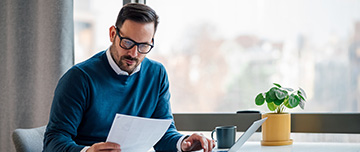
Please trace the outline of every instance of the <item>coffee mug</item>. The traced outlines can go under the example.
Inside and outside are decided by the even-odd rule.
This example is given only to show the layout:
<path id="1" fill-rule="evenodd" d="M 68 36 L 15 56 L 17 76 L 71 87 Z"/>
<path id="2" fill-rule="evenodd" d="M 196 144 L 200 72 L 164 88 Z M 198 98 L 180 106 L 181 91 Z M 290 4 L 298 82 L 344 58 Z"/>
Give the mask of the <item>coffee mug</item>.
<path id="1" fill-rule="evenodd" d="M 214 141 L 213 135 L 215 131 L 216 133 L 217 148 L 222 149 L 230 148 L 235 142 L 236 130 L 236 126 L 218 126 L 213 130 L 211 134 L 211 137 Z"/>

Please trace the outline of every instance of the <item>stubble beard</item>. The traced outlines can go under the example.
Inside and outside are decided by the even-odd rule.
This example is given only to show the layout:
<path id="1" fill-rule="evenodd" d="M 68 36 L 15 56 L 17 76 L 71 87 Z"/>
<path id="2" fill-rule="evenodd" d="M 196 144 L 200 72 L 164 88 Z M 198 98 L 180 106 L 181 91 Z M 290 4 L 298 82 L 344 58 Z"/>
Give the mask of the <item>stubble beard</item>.
<path id="1" fill-rule="evenodd" d="M 119 62 L 118 60 L 118 65 L 120 68 L 120 69 L 125 71 L 129 73 L 130 75 L 139 64 L 139 60 L 136 58 L 132 58 L 132 57 L 128 55 L 123 55 L 125 56 L 121 56 Z M 135 64 L 130 64 L 126 62 L 126 60 L 130 60 L 135 62 Z"/>

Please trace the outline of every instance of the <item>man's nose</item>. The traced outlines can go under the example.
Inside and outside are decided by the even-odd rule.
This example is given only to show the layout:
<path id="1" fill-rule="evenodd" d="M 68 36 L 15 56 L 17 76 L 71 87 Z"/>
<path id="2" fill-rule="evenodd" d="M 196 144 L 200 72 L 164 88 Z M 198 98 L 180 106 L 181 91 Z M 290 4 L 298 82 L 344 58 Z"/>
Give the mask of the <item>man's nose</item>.
<path id="1" fill-rule="evenodd" d="M 136 44 L 134 47 L 129 50 L 128 54 L 132 57 L 137 57 L 138 55 L 138 50 L 137 52 L 138 47 Z"/>

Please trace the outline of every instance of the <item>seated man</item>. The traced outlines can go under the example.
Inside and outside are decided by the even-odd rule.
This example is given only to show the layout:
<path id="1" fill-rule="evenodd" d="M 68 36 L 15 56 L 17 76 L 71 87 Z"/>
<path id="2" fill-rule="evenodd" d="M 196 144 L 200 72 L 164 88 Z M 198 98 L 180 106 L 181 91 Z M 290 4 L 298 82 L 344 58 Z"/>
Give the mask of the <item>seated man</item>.
<path id="1" fill-rule="evenodd" d="M 154 46 L 154 37 L 158 22 L 158 17 L 154 10 L 144 4 L 126 4 L 120 11 L 115 26 L 111 26 L 109 30 L 109 34 L 111 45 L 107 50 L 100 52 L 89 59 L 74 66 L 65 73 L 59 81 L 56 88 L 44 140 L 44 151 L 54 152 L 77 151 L 77 152 L 84 151 L 90 152 L 97 151 L 121 151 L 121 146 L 115 143 L 105 142 L 116 113 L 149 118 L 166 119 L 173 119 L 170 107 L 170 101 L 169 84 L 166 71 L 163 65 L 145 57 Z M 155 151 L 189 151 L 198 150 L 211 151 L 214 146 L 214 141 L 207 138 L 202 135 L 194 134 L 188 137 L 177 132 L 173 121 L 166 133 L 154 147 Z"/>

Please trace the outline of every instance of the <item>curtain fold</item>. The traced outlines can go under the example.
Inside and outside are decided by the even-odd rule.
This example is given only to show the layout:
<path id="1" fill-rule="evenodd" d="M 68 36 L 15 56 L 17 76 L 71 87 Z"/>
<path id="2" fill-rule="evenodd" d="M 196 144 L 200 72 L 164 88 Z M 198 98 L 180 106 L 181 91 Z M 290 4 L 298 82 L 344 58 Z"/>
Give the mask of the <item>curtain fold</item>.
<path id="1" fill-rule="evenodd" d="M 25 1 L 21 0 L 2 0 L 0 3 L 0 104 L 0 151 L 15 151 L 11 138 L 12 131 L 17 128 L 29 128 L 41 126 L 47 123 L 54 90 L 58 80 L 65 71 L 72 66 L 74 62 L 73 13 L 73 0 L 29 0 Z"/>

